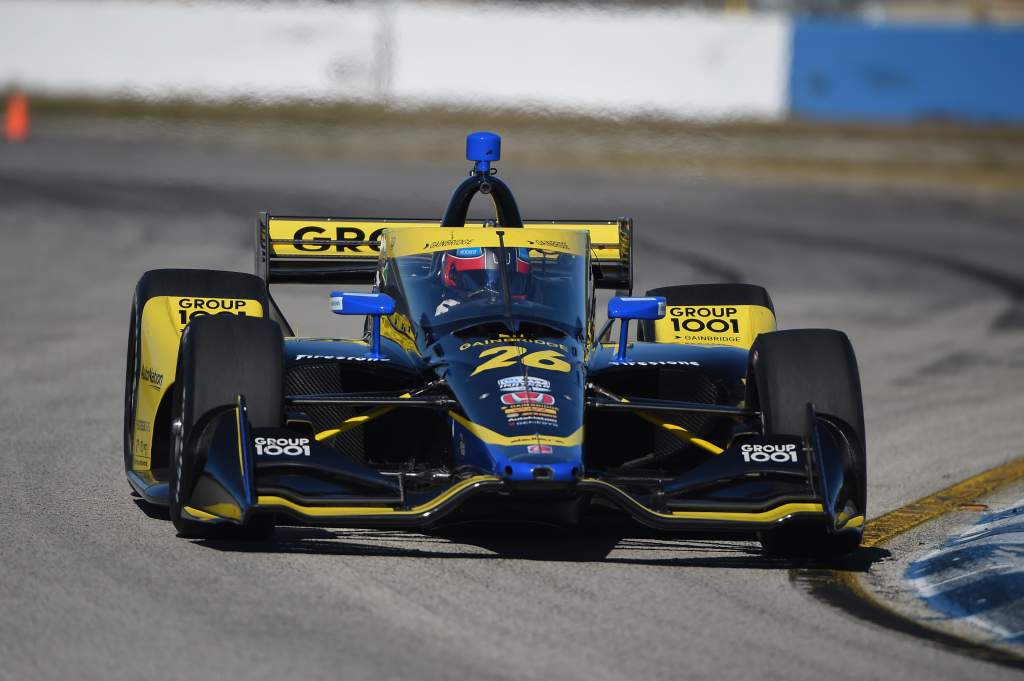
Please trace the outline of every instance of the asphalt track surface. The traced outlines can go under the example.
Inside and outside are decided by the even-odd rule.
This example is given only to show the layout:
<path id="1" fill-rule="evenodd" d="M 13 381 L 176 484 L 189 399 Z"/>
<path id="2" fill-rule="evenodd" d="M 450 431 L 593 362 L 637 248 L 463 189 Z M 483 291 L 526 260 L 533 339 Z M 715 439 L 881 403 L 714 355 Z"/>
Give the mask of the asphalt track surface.
<path id="1" fill-rule="evenodd" d="M 630 528 L 565 534 L 509 528 L 441 534 L 285 528 L 269 546 L 179 540 L 168 522 L 145 514 L 131 498 L 122 469 L 121 417 L 126 326 L 133 283 L 148 268 L 180 266 L 250 270 L 253 214 L 257 211 L 436 217 L 465 168 L 453 139 L 453 162 L 442 168 L 165 144 L 157 140 L 114 144 L 42 130 L 28 145 L 0 147 L 0 207 L 3 334 L 0 338 L 0 679 L 279 678 L 330 679 L 912 679 L 1019 678 L 1013 670 L 954 654 L 850 616 L 811 597 L 789 581 L 788 563 L 762 559 L 754 542 L 665 538 Z M 517 169 L 511 144 L 501 166 L 526 218 L 633 216 L 637 221 L 639 290 L 655 285 L 732 279 L 762 283 L 772 292 L 782 327 L 821 326 L 847 330 L 859 355 L 867 407 L 871 514 L 882 513 L 1024 452 L 1024 203 L 1019 200 L 792 187 L 742 187 L 719 182 L 612 179 Z M 324 296 L 301 291 L 281 296 L 300 333 L 339 333 Z"/>

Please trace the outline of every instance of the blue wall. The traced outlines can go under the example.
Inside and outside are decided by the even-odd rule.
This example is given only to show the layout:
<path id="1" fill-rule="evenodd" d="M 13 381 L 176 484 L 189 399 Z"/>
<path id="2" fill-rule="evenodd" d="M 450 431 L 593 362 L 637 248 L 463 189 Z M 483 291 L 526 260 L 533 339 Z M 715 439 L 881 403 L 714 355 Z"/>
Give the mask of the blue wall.
<path id="1" fill-rule="evenodd" d="M 790 115 L 797 119 L 891 121 L 910 121 L 934 119 L 979 122 L 1024 122 L 1024 28 L 885 26 L 799 20 L 795 22 L 789 88 Z"/>

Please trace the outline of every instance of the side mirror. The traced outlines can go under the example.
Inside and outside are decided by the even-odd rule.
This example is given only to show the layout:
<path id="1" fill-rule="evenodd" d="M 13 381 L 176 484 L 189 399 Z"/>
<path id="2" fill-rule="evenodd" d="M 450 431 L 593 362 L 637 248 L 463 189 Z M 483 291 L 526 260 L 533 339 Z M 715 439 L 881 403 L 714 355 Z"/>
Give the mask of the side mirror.
<path id="1" fill-rule="evenodd" d="M 331 292 L 330 305 L 332 312 L 343 315 L 381 315 L 394 313 L 395 301 L 389 295 L 381 293 L 349 293 L 338 291 Z"/>
<path id="2" fill-rule="evenodd" d="M 621 319 L 619 341 L 614 361 L 625 361 L 628 338 L 629 320 L 633 319 L 642 320 L 655 320 L 663 318 L 666 313 L 667 298 L 661 296 L 653 297 L 616 297 L 610 299 L 608 305 L 608 319 Z"/>
<path id="3" fill-rule="evenodd" d="M 330 306 L 333 313 L 344 315 L 372 315 L 372 340 L 371 351 L 368 357 L 380 360 L 380 316 L 393 313 L 395 309 L 395 300 L 388 295 L 381 293 L 349 293 L 338 291 L 333 291 L 330 298 Z"/>

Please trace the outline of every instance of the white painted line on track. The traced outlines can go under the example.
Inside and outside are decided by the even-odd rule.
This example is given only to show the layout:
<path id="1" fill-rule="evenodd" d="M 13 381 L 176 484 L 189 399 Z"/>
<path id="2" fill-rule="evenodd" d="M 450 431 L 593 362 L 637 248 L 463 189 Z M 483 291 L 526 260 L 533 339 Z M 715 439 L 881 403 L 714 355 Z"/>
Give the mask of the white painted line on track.
<path id="1" fill-rule="evenodd" d="M 945 619 L 966 621 L 992 633 L 1003 643 L 1024 644 L 1024 512 L 1024 498 L 1004 508 L 987 513 L 981 520 L 949 538 L 941 548 L 931 551 L 909 565 L 905 576 L 928 607 Z"/>

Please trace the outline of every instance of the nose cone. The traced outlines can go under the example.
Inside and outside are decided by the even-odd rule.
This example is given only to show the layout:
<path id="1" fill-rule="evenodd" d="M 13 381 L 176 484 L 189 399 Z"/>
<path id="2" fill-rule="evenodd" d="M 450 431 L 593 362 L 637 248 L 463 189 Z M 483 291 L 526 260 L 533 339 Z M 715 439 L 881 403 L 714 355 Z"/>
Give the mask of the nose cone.
<path id="1" fill-rule="evenodd" d="M 469 466 L 488 471 L 495 476 L 512 482 L 565 483 L 576 482 L 583 474 L 582 447 L 582 428 L 565 437 L 549 434 L 539 427 L 524 427 L 502 433 L 479 423 L 489 416 L 494 420 L 493 414 L 478 411 L 474 420 L 461 415 L 453 416 L 453 446 L 457 466 Z"/>
<path id="2" fill-rule="evenodd" d="M 582 475 L 582 392 L 570 377 L 542 378 L 496 372 L 492 374 L 473 376 L 449 383 L 461 406 L 461 413 L 453 413 L 453 447 L 457 465 L 467 465 L 486 470 L 503 479 L 518 481 L 574 481 Z"/>
<path id="3" fill-rule="evenodd" d="M 584 381 L 578 351 L 562 336 L 529 337 L 500 333 L 493 335 L 450 337 L 439 340 L 439 347 L 443 347 L 444 367 L 442 375 L 460 405 L 451 412 L 454 461 L 456 467 L 470 467 L 516 483 L 552 484 L 573 482 L 583 475 L 582 448 L 583 431 Z M 567 358 L 559 363 L 540 361 L 553 355 Z"/>
<path id="4" fill-rule="evenodd" d="M 558 453 L 553 446 L 549 454 L 540 456 L 532 455 L 518 456 L 514 453 L 508 456 L 503 466 L 496 459 L 498 476 L 511 482 L 551 482 L 572 483 L 582 477 L 581 447 L 559 447 Z"/>

